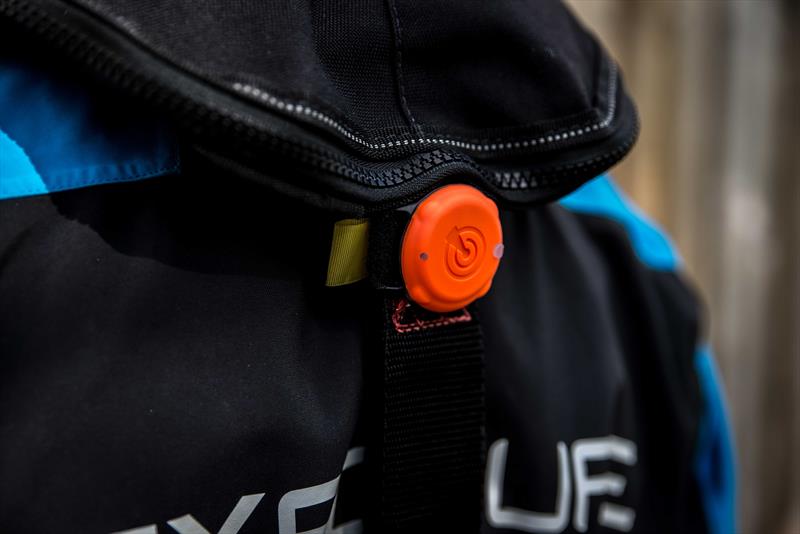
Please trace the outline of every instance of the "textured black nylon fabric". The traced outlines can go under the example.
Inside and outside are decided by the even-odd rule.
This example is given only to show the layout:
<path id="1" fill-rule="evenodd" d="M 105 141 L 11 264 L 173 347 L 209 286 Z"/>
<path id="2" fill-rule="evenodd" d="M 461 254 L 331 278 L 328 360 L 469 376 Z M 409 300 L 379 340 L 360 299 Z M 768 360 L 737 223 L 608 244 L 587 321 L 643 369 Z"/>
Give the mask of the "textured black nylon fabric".
<path id="1" fill-rule="evenodd" d="M 330 241 L 331 221 L 235 180 L 220 189 L 225 172 L 205 165 L 188 168 L 186 160 L 183 174 L 135 184 L 121 184 L 0 202 L 0 530 L 7 532 L 105 534 L 152 524 L 160 534 L 174 532 L 167 521 L 190 514 L 211 533 L 217 531 L 242 495 L 265 494 L 239 534 L 281 533 L 277 511 L 284 495 L 340 478 L 336 522 L 364 519 L 364 533 L 386 531 L 365 520 L 380 509 L 380 452 L 359 436 L 358 425 L 368 434 L 385 430 L 373 412 L 383 410 L 383 399 L 363 392 L 383 379 L 382 360 L 370 338 L 381 331 L 371 292 L 363 285 L 324 289 L 314 252 Z M 624 495 L 591 497 L 588 532 L 610 533 L 596 521 L 605 500 L 636 509 L 632 533 L 706 532 L 693 473 L 692 452 L 701 405 L 692 363 L 701 321 L 694 296 L 675 273 L 649 270 L 636 256 L 621 225 L 599 217 L 576 215 L 553 205 L 539 209 L 502 213 L 506 253 L 489 294 L 478 303 L 485 346 L 486 446 L 504 438 L 509 444 L 501 506 L 549 514 L 555 512 L 559 467 L 556 444 L 616 435 L 637 443 L 638 463 L 592 462 L 593 473 L 612 471 L 628 479 Z M 298 533 L 324 525 L 331 500 L 296 512 Z M 366 461 L 342 471 L 346 455 L 364 446 Z M 465 500 L 449 519 L 481 513 Z M 514 532 L 482 523 L 483 534 Z M 578 532 L 569 519 L 562 532 Z M 439 523 L 438 532 L 460 532 Z M 297 233 L 283 232 L 289 221 Z"/>
<path id="2" fill-rule="evenodd" d="M 382 532 L 419 532 L 424 531 L 479 532 L 482 491 L 485 412 L 482 335 L 476 317 L 465 310 L 444 316 L 427 313 L 391 294 L 385 298 L 385 347 L 383 397 L 382 482 Z"/>

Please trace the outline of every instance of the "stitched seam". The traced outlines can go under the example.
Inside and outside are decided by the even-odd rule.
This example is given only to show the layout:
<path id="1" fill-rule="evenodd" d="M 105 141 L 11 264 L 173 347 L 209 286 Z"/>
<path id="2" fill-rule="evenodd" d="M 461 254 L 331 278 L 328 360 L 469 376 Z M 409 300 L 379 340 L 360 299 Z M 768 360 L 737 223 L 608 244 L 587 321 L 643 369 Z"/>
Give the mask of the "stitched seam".
<path id="1" fill-rule="evenodd" d="M 668 261 L 664 260 L 660 263 L 655 262 L 651 259 L 645 259 L 651 253 L 645 252 L 635 245 L 631 230 L 627 227 L 625 222 L 611 215 L 597 212 L 592 212 L 576 208 L 566 206 L 557 201 L 555 205 L 559 208 L 579 218 L 584 217 L 590 219 L 599 219 L 619 227 L 625 238 L 627 244 L 637 261 L 650 271 L 669 273 L 680 274 L 681 270 L 681 260 L 678 254 L 674 249 L 670 248 L 670 252 L 672 256 Z M 666 239 L 668 236 L 657 230 L 660 235 Z"/>
<path id="2" fill-rule="evenodd" d="M 426 320 L 415 318 L 413 323 L 407 323 L 403 322 L 403 313 L 412 306 L 406 299 L 400 299 L 397 303 L 392 315 L 392 322 L 395 329 L 398 333 L 405 333 L 419 331 L 432 328 L 471 321 L 472 317 L 467 309 L 463 308 L 460 315 L 454 316 L 441 316 L 435 319 Z"/>
<path id="3" fill-rule="evenodd" d="M 155 177 L 180 170 L 180 159 L 176 156 L 176 160 L 174 164 L 160 167 L 150 172 L 130 175 L 122 175 L 109 178 L 99 179 L 79 180 L 73 179 L 51 187 L 46 184 L 44 188 L 35 188 L 15 189 L 15 192 L 22 194 L 44 194 L 80 188 L 111 183 L 124 182 Z"/>
<path id="4" fill-rule="evenodd" d="M 560 181 L 557 175 L 570 170 L 581 169 L 588 171 L 595 169 L 603 169 L 608 161 L 615 160 L 630 149 L 638 134 L 639 125 L 637 120 L 634 135 L 627 141 L 609 153 L 589 159 L 566 165 L 552 167 L 537 171 L 494 171 L 489 175 L 491 180 L 499 187 L 503 189 L 524 189 L 541 185 L 549 185 Z"/>
<path id="5" fill-rule="evenodd" d="M 404 81 L 402 67 L 402 29 L 399 17 L 394 0 L 387 0 L 394 27 L 395 45 L 396 55 L 395 59 L 396 77 L 401 104 L 402 108 L 408 119 L 419 135 L 422 135 L 422 130 L 416 121 L 411 111 L 405 94 Z"/>
<path id="6" fill-rule="evenodd" d="M 480 152 L 515 149 L 546 145 L 563 140 L 579 137 L 608 127 L 614 119 L 616 111 L 617 67 L 612 61 L 609 68 L 608 105 L 606 113 L 601 120 L 587 126 L 551 134 L 520 140 L 515 140 L 479 143 L 473 143 L 446 136 L 397 139 L 379 143 L 367 141 L 329 116 L 307 105 L 286 101 L 250 84 L 234 83 L 232 87 L 235 91 L 255 98 L 273 109 L 313 119 L 335 130 L 348 139 L 370 149 L 379 151 L 401 146 L 420 145 L 443 145 Z"/>

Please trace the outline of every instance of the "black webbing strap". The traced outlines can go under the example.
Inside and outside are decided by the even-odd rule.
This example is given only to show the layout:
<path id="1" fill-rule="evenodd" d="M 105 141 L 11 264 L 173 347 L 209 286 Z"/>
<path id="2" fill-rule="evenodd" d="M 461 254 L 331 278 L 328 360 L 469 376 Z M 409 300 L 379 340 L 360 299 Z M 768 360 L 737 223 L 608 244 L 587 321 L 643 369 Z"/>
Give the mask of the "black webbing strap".
<path id="1" fill-rule="evenodd" d="M 481 522 L 485 409 L 484 405 L 483 348 L 480 328 L 474 314 L 466 310 L 443 315 L 429 313 L 395 296 L 385 297 L 383 417 L 381 523 L 384 532 L 478 532 Z"/>

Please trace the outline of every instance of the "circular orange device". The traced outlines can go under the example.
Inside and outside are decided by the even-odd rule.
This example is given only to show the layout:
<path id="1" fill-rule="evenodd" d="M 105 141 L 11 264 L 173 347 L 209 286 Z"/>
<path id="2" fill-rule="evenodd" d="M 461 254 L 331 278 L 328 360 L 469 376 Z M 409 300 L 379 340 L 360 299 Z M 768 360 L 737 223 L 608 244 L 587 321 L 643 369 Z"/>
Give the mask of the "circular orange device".
<path id="1" fill-rule="evenodd" d="M 459 184 L 442 187 L 423 199 L 414 212 L 404 235 L 401 253 L 401 268 L 408 294 L 416 303 L 429 310 L 437 312 L 449 312 L 464 307 L 487 293 L 503 253 L 502 231 L 496 204 L 474 187 Z"/>

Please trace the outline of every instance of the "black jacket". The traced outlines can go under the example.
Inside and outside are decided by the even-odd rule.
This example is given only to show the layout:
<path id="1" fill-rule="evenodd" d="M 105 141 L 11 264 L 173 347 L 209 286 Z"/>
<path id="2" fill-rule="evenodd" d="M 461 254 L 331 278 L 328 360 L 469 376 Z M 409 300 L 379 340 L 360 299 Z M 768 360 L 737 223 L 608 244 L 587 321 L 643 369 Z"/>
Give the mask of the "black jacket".
<path id="1" fill-rule="evenodd" d="M 639 123 L 616 66 L 562 5 L 552 2 L 303 2 L 1 1 L 0 146 L 0 529 L 4 532 L 242 532 L 600 532 L 729 532 L 734 528 L 732 459 L 724 412 L 695 297 L 681 277 L 679 260 L 667 239 L 635 209 L 603 173 L 628 152 Z M 415 305 L 404 288 L 399 252 L 410 215 L 426 195 L 452 183 L 470 184 L 499 206 L 505 251 L 488 294 L 465 308 L 442 314 Z M 354 283 L 330 284 L 338 249 L 334 224 L 344 218 L 369 229 L 366 257 L 354 259 Z"/>

